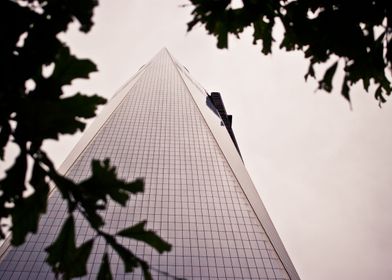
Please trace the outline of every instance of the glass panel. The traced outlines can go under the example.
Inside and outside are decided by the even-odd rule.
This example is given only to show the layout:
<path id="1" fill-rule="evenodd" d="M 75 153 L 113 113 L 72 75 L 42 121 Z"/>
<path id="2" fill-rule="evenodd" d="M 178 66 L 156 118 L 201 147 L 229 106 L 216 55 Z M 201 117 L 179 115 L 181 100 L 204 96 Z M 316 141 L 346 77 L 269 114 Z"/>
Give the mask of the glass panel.
<path id="1" fill-rule="evenodd" d="M 199 279 L 217 278 L 222 279 L 285 279 L 289 278 L 241 189 L 228 164 L 168 54 L 164 51 L 154 59 L 122 102 L 69 170 L 67 176 L 78 182 L 90 175 L 90 160 L 110 158 L 112 163 L 117 166 L 119 176 L 129 181 L 142 176 L 146 181 L 145 193 L 132 198 L 126 208 L 111 204 L 104 216 L 106 221 L 105 229 L 114 233 L 119 229 L 147 219 L 149 228 L 153 229 L 174 246 L 172 252 L 161 256 L 150 248 L 129 240 L 123 240 L 123 244 L 148 261 L 153 269 L 153 275 L 162 279 L 168 278 L 163 272 L 180 277 Z M 24 279 L 34 271 L 34 279 L 54 279 L 44 260 L 46 256 L 43 250 L 55 237 L 65 217 L 66 209 L 58 192 L 54 192 L 50 199 L 48 214 L 41 220 L 40 233 L 29 237 L 27 243 L 17 248 L 11 249 L 0 264 L 1 279 Z M 104 241 L 98 240 L 89 260 L 90 278 L 95 279 L 104 248 Z M 122 262 L 113 254 L 111 262 L 115 279 L 140 279 L 141 271 L 125 276 Z M 78 214 L 77 219 L 78 240 L 79 244 L 93 235 L 88 226 Z"/>

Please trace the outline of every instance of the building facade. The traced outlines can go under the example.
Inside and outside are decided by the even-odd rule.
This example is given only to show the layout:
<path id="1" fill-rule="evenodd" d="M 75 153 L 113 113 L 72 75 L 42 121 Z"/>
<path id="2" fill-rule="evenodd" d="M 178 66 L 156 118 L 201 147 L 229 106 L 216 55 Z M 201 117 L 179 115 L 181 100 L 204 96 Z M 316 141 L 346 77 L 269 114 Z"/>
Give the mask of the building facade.
<path id="1" fill-rule="evenodd" d="M 119 177 L 131 181 L 139 176 L 145 179 L 145 192 L 130 199 L 127 208 L 112 204 L 105 215 L 105 229 L 113 232 L 146 219 L 149 227 L 174 246 L 171 252 L 160 255 L 144 244 L 124 240 L 124 246 L 130 246 L 137 255 L 149 262 L 155 279 L 169 279 L 173 276 L 189 279 L 300 279 L 244 166 L 231 126 L 231 116 L 227 115 L 221 98 L 218 93 L 209 94 L 189 76 L 188 70 L 177 62 L 164 48 L 116 93 L 105 109 L 89 128 L 59 170 L 77 182 L 89 176 L 91 160 L 110 158 L 112 164 L 116 166 Z M 0 262 L 0 279 L 50 279 L 55 278 L 44 261 L 47 254 L 43 251 L 55 238 L 64 220 L 66 209 L 58 192 L 53 191 L 49 200 L 48 213 L 41 220 L 39 234 L 29 236 L 26 243 L 19 247 L 5 249 Z M 89 278 L 95 279 L 104 249 L 104 241 L 95 245 L 89 260 Z M 121 262 L 114 254 L 111 258 L 112 270 L 115 279 L 138 279 L 142 277 L 141 270 L 126 275 Z M 88 226 L 80 216 L 77 229 L 78 242 L 82 242 L 92 236 Z"/>

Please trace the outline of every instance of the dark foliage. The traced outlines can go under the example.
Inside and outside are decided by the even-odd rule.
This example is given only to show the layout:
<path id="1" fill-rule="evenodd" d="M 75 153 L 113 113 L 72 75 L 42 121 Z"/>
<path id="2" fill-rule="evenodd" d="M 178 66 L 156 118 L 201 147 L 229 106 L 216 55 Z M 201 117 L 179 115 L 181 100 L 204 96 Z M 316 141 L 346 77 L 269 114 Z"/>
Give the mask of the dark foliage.
<path id="1" fill-rule="evenodd" d="M 123 260 L 125 269 L 130 272 L 136 267 L 141 267 L 146 279 L 151 278 L 149 265 L 118 242 L 117 236 L 129 238 L 144 242 L 161 253 L 170 251 L 171 246 L 152 231 L 145 229 L 145 222 L 123 229 L 116 236 L 103 231 L 104 220 L 100 213 L 106 209 L 110 199 L 124 207 L 131 195 L 143 192 L 145 184 L 141 178 L 129 183 L 117 178 L 115 168 L 110 165 L 109 160 L 92 162 L 92 176 L 77 184 L 57 172 L 52 163 L 41 147 L 44 139 L 58 139 L 59 135 L 72 134 L 85 128 L 84 120 L 95 116 L 97 105 L 105 104 L 106 100 L 96 95 L 86 95 L 79 93 L 69 97 L 63 97 L 63 86 L 71 84 L 74 79 L 83 78 L 88 79 L 91 72 L 97 71 L 95 64 L 87 59 L 80 59 L 71 54 L 70 49 L 58 38 L 58 34 L 67 30 L 69 24 L 74 21 L 79 22 L 81 32 L 88 32 L 92 26 L 93 9 L 99 4 L 96 0 L 60 0 L 56 1 L 38 0 L 0 0 L 0 35 L 2 39 L 0 47 L 0 160 L 4 160 L 4 154 L 7 143 L 14 142 L 20 149 L 14 163 L 6 172 L 6 176 L 0 180 L 0 238 L 5 239 L 7 232 L 11 232 L 11 244 L 15 246 L 24 243 L 28 233 L 37 233 L 40 216 L 46 212 L 50 183 L 54 183 L 68 205 L 68 217 L 55 241 L 46 250 L 48 254 L 46 260 L 56 275 L 66 279 L 83 276 L 87 273 L 86 264 L 96 238 L 103 238 Z M 74 215 L 75 211 L 80 212 L 96 233 L 94 237 L 80 245 L 76 244 Z M 104 253 L 98 279 L 112 279 L 108 254 Z M 49 76 L 44 75 L 44 69 L 49 66 L 54 69 Z M 28 162 L 32 162 L 32 172 L 28 174 Z M 12 226 L 6 222 L 11 217 Z"/>
<path id="2" fill-rule="evenodd" d="M 198 23 L 203 24 L 208 32 L 218 39 L 217 48 L 228 48 L 228 34 L 233 34 L 237 36 L 247 27 L 253 28 L 254 43 L 262 41 L 262 52 L 269 55 L 272 51 L 273 37 L 273 28 L 278 21 L 284 26 L 284 36 L 280 44 L 280 48 L 290 51 L 301 50 L 310 63 L 305 79 L 309 77 L 316 78 L 314 66 L 318 64 L 326 64 L 330 65 L 319 81 L 319 89 L 331 92 L 333 87 L 333 78 L 338 67 L 343 68 L 344 76 L 341 93 L 350 102 L 350 89 L 353 84 L 362 81 L 364 88 L 368 91 L 371 84 L 375 85 L 375 98 L 381 103 L 386 102 L 386 96 L 391 95 L 392 31 L 392 6 L 389 0 L 366 0 L 356 1 L 334 0 L 279 0 L 242 0 L 243 8 L 231 8 L 231 0 L 190 0 L 194 7 L 192 14 L 193 18 L 188 24 L 189 31 Z"/>

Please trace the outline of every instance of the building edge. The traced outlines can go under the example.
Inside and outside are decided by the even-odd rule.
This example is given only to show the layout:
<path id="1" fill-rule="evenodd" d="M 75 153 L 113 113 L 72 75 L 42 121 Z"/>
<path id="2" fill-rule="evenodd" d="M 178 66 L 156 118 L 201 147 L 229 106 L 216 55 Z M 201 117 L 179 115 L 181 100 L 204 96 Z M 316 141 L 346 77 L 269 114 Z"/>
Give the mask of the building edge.
<path id="1" fill-rule="evenodd" d="M 205 101 L 209 94 L 197 84 L 194 81 L 190 76 L 188 70 L 177 62 L 166 48 L 161 51 L 166 51 L 176 66 L 176 68 L 189 92 L 202 115 L 205 121 L 227 161 L 252 208 L 260 222 L 261 225 L 266 233 L 291 280 L 301 280 L 290 258 L 262 201 L 259 194 L 246 169 L 241 157 L 236 148 L 225 126 L 222 125 L 216 122 L 216 115 L 205 106 Z"/>
<path id="2" fill-rule="evenodd" d="M 230 136 L 225 127 L 216 122 L 216 115 L 207 109 L 205 103 L 208 94 L 204 88 L 190 77 L 188 70 L 177 62 L 166 48 L 162 48 L 148 64 L 142 66 L 134 76 L 133 76 L 116 92 L 102 111 L 85 131 L 83 135 L 58 169 L 59 173 L 66 174 L 69 169 L 100 130 L 111 115 L 122 102 L 132 88 L 143 74 L 153 60 L 163 51 L 167 53 L 175 65 L 177 70 L 189 93 L 197 106 L 223 154 L 227 161 L 252 208 L 260 222 L 269 239 L 291 280 L 301 280 L 276 230 L 256 189 Z M 4 258 L 10 246 L 10 236 L 8 236 L 0 246 L 0 261 Z"/>
<path id="3" fill-rule="evenodd" d="M 135 75 L 134 75 L 123 84 L 115 93 L 111 98 L 108 103 L 103 109 L 96 117 L 93 121 L 90 126 L 88 126 L 79 140 L 71 151 L 57 170 L 60 174 L 65 175 L 74 162 L 75 162 L 84 150 L 93 139 L 109 118 L 110 116 L 121 103 L 128 93 L 132 88 L 135 84 L 140 76 L 144 73 L 149 64 L 149 63 L 142 66 Z M 11 246 L 11 233 L 8 233 L 5 239 L 0 242 L 0 263 L 6 255 L 8 250 Z M 50 192 L 48 198 L 51 196 L 56 186 L 50 181 Z M 34 234 L 40 234 L 38 232 Z"/>

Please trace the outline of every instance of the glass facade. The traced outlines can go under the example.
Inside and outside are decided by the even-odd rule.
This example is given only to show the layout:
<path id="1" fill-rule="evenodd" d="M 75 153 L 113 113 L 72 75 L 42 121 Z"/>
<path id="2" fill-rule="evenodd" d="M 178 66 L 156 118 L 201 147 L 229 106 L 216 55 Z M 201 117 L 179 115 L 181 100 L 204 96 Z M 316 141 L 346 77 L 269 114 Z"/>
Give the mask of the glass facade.
<path id="1" fill-rule="evenodd" d="M 169 279 L 173 276 L 190 279 L 290 279 L 289 276 L 221 150 L 194 101 L 175 64 L 167 52 L 163 49 L 145 68 L 144 72 L 76 160 L 66 174 L 75 181 L 83 180 L 90 172 L 90 160 L 110 158 L 120 177 L 130 181 L 138 177 L 145 178 L 145 192 L 131 198 L 126 208 L 111 204 L 105 215 L 107 231 L 114 232 L 143 220 L 148 220 L 147 226 L 173 245 L 172 251 L 161 255 L 142 243 L 123 239 L 122 243 L 150 264 L 155 279 Z M 64 220 L 66 209 L 58 192 L 54 191 L 50 199 L 47 215 L 42 218 L 38 234 L 30 236 L 24 245 L 9 249 L 0 262 L 0 279 L 50 279 L 55 278 L 44 261 L 46 256 L 44 250 L 56 236 Z M 95 279 L 104 249 L 104 240 L 98 240 L 89 259 L 89 278 Z M 137 270 L 131 274 L 125 274 L 122 263 L 115 254 L 111 254 L 112 271 L 117 279 L 142 279 L 141 271 Z M 88 225 L 78 216 L 77 229 L 78 243 L 93 237 Z"/>

